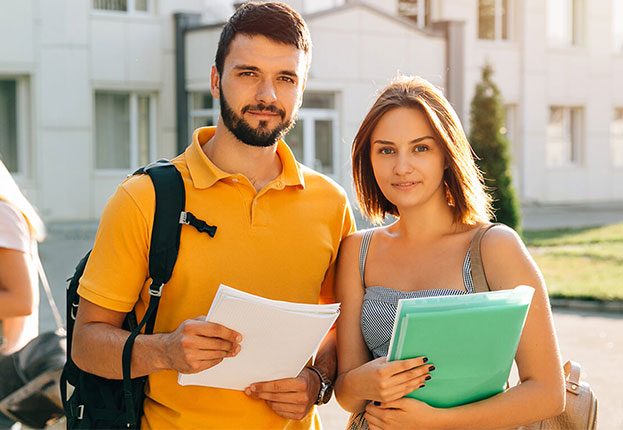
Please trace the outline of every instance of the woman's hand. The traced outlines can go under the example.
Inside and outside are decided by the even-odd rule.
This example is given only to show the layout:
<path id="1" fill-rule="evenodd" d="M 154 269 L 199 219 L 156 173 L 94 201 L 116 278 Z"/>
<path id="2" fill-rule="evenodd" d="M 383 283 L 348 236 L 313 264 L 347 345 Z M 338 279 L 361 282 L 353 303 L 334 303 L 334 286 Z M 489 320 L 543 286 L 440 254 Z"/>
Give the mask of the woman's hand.
<path id="1" fill-rule="evenodd" d="M 431 379 L 430 371 L 435 369 L 434 365 L 427 363 L 428 359 L 424 357 L 388 362 L 386 357 L 381 357 L 366 363 L 351 371 L 352 375 L 349 379 L 356 385 L 355 390 L 364 399 L 383 402 L 390 402 L 401 398 L 416 389 L 424 387 L 426 381 Z"/>
<path id="2" fill-rule="evenodd" d="M 400 430 L 413 429 L 433 429 L 440 425 L 440 410 L 432 407 L 421 401 L 410 398 L 402 398 L 394 401 L 382 403 L 379 406 L 374 403 L 369 403 L 366 408 L 365 417 L 368 423 L 370 430 L 381 430 L 396 429 Z"/>

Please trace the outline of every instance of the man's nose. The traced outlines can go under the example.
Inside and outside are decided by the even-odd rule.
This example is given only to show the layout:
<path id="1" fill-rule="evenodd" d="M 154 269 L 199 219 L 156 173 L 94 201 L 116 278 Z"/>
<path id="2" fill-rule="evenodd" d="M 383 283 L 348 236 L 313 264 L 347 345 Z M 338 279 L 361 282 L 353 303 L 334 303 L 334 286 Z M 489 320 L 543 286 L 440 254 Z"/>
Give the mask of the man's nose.
<path id="1" fill-rule="evenodd" d="M 256 97 L 257 101 L 269 105 L 273 103 L 277 100 L 276 92 L 274 85 L 272 81 L 268 79 L 263 79 L 259 84 L 257 90 Z"/>

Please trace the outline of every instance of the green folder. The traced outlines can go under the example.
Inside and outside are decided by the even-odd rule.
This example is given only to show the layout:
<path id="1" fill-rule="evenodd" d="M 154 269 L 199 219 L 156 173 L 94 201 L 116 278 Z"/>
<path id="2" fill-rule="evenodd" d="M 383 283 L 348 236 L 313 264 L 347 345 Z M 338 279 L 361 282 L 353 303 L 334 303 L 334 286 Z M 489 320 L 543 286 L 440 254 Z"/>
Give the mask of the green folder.
<path id="1" fill-rule="evenodd" d="M 534 291 L 533 287 L 519 286 L 514 289 L 463 295 L 408 299 L 399 299 L 388 355 L 389 361 L 425 356 L 437 369 L 431 372 L 432 378 L 424 387 L 412 392 L 406 396 L 423 401 L 432 406 L 446 408 L 482 400 L 503 391 L 505 388 Z"/>

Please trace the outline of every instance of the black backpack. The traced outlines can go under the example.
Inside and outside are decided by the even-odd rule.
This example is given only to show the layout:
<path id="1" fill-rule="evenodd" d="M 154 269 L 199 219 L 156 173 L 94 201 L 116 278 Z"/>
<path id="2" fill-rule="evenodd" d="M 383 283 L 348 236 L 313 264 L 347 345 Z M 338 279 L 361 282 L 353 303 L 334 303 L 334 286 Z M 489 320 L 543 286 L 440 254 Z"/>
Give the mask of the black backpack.
<path id="1" fill-rule="evenodd" d="M 185 212 L 185 191 L 183 181 L 179 172 L 172 163 L 166 160 L 160 160 L 137 170 L 134 174 L 149 174 L 154 186 L 156 202 L 149 257 L 149 273 L 152 280 L 149 291 L 150 299 L 148 307 L 142 320 L 138 324 L 135 312 L 128 312 L 121 328 L 132 332 L 124 344 L 122 358 L 123 380 L 106 379 L 86 372 L 78 368 L 71 358 L 71 349 L 74 325 L 80 298 L 77 292 L 79 281 L 84 271 L 90 252 L 79 262 L 67 288 L 67 360 L 61 376 L 60 389 L 67 420 L 67 429 L 119 429 L 136 428 L 140 427 L 144 397 L 144 386 L 148 376 L 130 378 L 131 356 L 135 338 L 144 329 L 144 334 L 152 334 L 163 286 L 169 281 L 177 258 L 182 224 L 190 224 L 201 232 L 214 236 L 216 228 L 195 217 L 189 212 Z"/>

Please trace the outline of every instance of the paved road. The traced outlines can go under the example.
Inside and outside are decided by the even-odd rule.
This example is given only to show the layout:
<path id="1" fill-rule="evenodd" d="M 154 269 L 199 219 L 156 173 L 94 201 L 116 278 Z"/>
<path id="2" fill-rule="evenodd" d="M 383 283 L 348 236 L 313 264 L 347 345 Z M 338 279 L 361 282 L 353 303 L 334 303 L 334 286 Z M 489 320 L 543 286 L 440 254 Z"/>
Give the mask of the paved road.
<path id="1" fill-rule="evenodd" d="M 581 363 L 583 368 L 583 375 L 592 385 L 599 398 L 599 429 L 608 430 L 623 430 L 623 342 L 623 314 L 612 314 L 581 311 L 555 310 L 554 317 L 563 359 L 571 358 Z M 53 293 L 64 317 L 65 307 L 65 281 L 73 272 L 74 266 L 92 245 L 95 226 L 78 227 L 74 225 L 56 225 L 51 229 L 48 239 L 40 247 L 40 253 L 53 289 Z M 320 409 L 324 424 L 326 430 L 343 429 L 348 415 L 333 401 Z M 54 328 L 54 322 L 44 297 L 42 297 L 41 312 L 41 328 L 44 330 Z"/>

